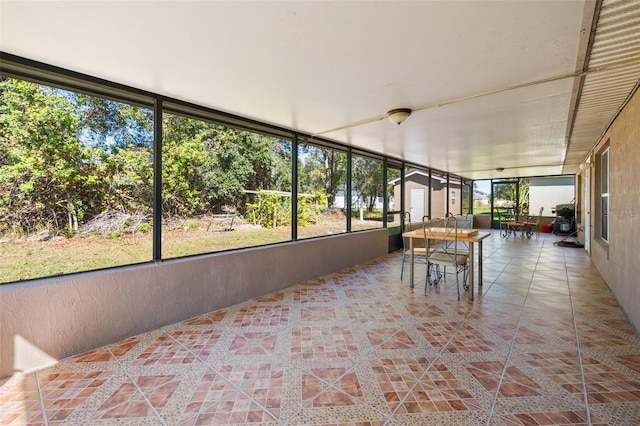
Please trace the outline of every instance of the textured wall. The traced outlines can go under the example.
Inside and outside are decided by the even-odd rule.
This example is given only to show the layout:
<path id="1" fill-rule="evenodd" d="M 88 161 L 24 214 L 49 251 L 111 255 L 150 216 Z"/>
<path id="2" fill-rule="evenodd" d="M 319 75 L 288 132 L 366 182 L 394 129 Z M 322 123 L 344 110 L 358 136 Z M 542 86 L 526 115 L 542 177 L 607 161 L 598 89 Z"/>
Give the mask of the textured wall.
<path id="1" fill-rule="evenodd" d="M 104 345 L 121 339 L 253 298 L 384 255 L 388 252 L 388 237 L 386 228 L 348 234 L 183 259 L 177 259 L 155 264 L 134 266 L 0 286 L 0 377 L 40 367 L 59 359 Z"/>
<path id="2" fill-rule="evenodd" d="M 594 151 L 597 152 L 608 140 L 610 144 L 609 158 L 610 164 L 610 236 L 608 246 L 600 241 L 598 236 L 592 234 L 591 254 L 592 260 L 612 291 L 636 330 L 640 330 L 640 253 L 639 249 L 640 245 L 640 90 L 634 96 L 617 118 Z M 594 194 L 595 186 L 592 181 L 591 190 L 591 222 L 600 220 L 600 216 L 595 207 L 595 201 L 598 194 Z M 597 174 L 592 173 L 592 180 Z"/>

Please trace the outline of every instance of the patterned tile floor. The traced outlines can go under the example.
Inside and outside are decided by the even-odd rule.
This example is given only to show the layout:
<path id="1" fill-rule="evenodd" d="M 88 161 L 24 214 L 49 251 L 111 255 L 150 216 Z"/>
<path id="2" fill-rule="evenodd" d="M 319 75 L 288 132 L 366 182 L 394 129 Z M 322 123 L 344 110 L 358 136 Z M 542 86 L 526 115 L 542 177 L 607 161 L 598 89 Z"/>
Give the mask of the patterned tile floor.
<path id="1" fill-rule="evenodd" d="M 297 425 L 301 424 L 476 425 L 640 425 L 640 339 L 583 250 L 554 246 L 559 237 L 545 234 L 536 239 L 502 238 L 496 233 L 484 243 L 484 286 L 474 301 L 457 301 L 453 278 L 437 287 L 410 289 L 406 281 L 400 282 L 400 257 L 397 253 L 253 300 L 63 360 L 52 368 L 0 381 L 0 425 L 31 424 L 150 424 L 173 425 L 233 424 Z M 424 270 L 417 269 L 416 277 L 424 276 Z"/>

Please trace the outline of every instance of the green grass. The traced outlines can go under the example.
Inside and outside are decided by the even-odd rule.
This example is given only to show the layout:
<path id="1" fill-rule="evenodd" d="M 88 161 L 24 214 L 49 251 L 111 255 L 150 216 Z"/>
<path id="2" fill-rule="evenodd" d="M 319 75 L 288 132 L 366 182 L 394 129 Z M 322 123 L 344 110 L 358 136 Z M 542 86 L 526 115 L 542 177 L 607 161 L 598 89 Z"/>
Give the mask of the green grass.
<path id="1" fill-rule="evenodd" d="M 476 215 L 490 215 L 491 213 L 491 208 L 489 207 L 474 207 L 473 210 L 473 214 Z"/>
<path id="2" fill-rule="evenodd" d="M 203 232 L 171 232 L 164 236 L 162 246 L 163 254 L 163 259 L 172 258 L 196 254 L 207 253 L 246 247 L 257 246 L 286 241 L 290 240 L 290 230 L 287 226 L 274 229 L 258 228 L 249 230 L 217 231 L 207 233 Z"/>
<path id="3" fill-rule="evenodd" d="M 86 237 L 66 238 L 43 241 L 5 242 L 0 244 L 0 257 L 4 260 L 0 268 L 0 282 L 7 282 L 91 270 L 150 261 L 152 257 L 152 234 L 145 234 L 120 238 Z M 256 246 L 290 240 L 290 229 L 285 227 L 276 229 L 258 229 L 249 231 L 213 232 L 206 234 L 199 232 L 168 232 L 163 234 L 163 255 L 164 259 L 251 246 Z"/>
<path id="4" fill-rule="evenodd" d="M 102 268 L 147 261 L 151 260 L 152 254 L 151 246 L 152 242 L 150 233 L 138 236 L 121 238 L 110 238 L 92 237 L 67 239 L 63 238 L 46 241 L 7 241 L 0 243 L 0 256 L 3 260 L 0 270 L 0 282 L 6 282 Z"/>
<path id="5" fill-rule="evenodd" d="M 131 235 L 117 238 L 92 237 L 56 238 L 46 241 L 10 240 L 0 240 L 0 283 L 51 276 L 144 262 L 152 261 L 152 234 Z M 206 232 L 206 228 L 199 227 L 195 229 L 163 231 L 162 255 L 163 259 L 248 247 L 258 246 L 291 240 L 291 231 L 289 227 L 281 227 L 274 229 L 245 227 L 231 231 L 215 230 Z M 328 222 L 318 225 L 301 227 L 298 232 L 298 239 L 308 238 L 316 236 L 338 234 L 346 232 L 345 222 Z M 354 231 L 381 227 L 383 222 L 354 220 L 351 227 Z"/>

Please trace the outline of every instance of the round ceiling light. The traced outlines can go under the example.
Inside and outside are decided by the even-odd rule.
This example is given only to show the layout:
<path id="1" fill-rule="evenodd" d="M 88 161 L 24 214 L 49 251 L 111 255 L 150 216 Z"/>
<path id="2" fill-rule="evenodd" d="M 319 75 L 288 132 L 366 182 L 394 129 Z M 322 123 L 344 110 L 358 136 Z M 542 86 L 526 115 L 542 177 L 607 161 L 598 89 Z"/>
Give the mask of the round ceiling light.
<path id="1" fill-rule="evenodd" d="M 412 111 L 411 109 L 405 108 L 400 108 L 398 109 L 394 109 L 388 112 L 387 114 L 387 118 L 394 123 L 398 125 L 399 125 L 404 121 L 411 115 Z"/>

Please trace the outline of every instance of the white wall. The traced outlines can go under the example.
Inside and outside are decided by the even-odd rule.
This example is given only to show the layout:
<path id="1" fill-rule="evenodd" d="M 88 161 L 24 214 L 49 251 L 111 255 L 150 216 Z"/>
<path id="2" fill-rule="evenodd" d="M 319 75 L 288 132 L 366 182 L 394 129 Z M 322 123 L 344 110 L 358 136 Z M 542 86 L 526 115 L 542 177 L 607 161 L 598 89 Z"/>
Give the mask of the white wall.
<path id="1" fill-rule="evenodd" d="M 388 252 L 388 229 L 372 230 L 275 245 L 127 267 L 4 285 L 0 286 L 0 377 L 41 367 L 53 361 L 95 348 L 138 334 L 253 298 L 384 255 Z"/>
<path id="2" fill-rule="evenodd" d="M 551 177 L 549 178 L 530 178 L 529 199 L 529 214 L 533 216 L 537 215 L 541 207 L 544 207 L 543 216 L 555 216 L 552 209 L 559 204 L 567 204 L 571 203 L 575 196 L 575 187 L 573 177 Z"/>

